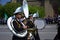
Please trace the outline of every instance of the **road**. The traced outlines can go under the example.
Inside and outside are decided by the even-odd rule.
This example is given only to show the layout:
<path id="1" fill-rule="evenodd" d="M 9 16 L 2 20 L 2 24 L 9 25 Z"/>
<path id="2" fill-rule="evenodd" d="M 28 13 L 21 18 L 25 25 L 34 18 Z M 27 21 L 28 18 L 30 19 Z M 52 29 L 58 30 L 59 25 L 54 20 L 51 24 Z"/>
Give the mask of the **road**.
<path id="1" fill-rule="evenodd" d="M 39 35 L 41 40 L 53 40 L 55 36 L 57 33 L 57 25 L 55 24 L 48 24 L 50 25 L 46 25 L 44 29 L 41 29 L 43 30 L 38 29 Z M 7 26 L 8 25 L 0 25 L 0 40 L 12 40 L 12 35 L 14 34 L 12 34 Z"/>

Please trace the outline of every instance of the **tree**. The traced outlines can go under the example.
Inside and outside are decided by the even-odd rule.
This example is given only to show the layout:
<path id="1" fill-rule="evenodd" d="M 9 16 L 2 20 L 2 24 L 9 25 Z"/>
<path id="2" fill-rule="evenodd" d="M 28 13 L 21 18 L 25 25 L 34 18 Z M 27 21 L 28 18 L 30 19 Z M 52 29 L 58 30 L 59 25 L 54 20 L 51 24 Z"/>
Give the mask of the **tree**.
<path id="1" fill-rule="evenodd" d="M 38 10 L 39 16 L 40 17 L 42 17 L 42 19 L 45 15 L 44 7 L 40 6 L 41 7 L 37 6 L 30 6 L 29 4 L 29 12 L 33 14 L 37 12 Z"/>
<path id="2" fill-rule="evenodd" d="M 4 6 L 0 5 L 0 18 L 3 18 L 3 14 L 4 10 L 3 12 L 3 7 Z"/>
<path id="3" fill-rule="evenodd" d="M 4 7 L 4 14 L 5 12 L 8 16 L 8 17 L 12 16 L 16 8 L 21 6 L 20 3 L 7 3 Z M 44 7 L 32 6 L 29 5 L 29 12 L 31 13 L 35 13 L 37 10 L 38 12 L 40 16 L 40 17 L 44 17 L 45 13 L 44 11 Z"/>
<path id="4" fill-rule="evenodd" d="M 4 14 L 5 12 L 8 16 L 8 17 L 12 16 L 16 8 L 20 6 L 20 4 L 18 3 L 7 3 L 4 7 Z"/>
<path id="5" fill-rule="evenodd" d="M 60 16 L 60 6 L 58 9 L 58 13 Z"/>

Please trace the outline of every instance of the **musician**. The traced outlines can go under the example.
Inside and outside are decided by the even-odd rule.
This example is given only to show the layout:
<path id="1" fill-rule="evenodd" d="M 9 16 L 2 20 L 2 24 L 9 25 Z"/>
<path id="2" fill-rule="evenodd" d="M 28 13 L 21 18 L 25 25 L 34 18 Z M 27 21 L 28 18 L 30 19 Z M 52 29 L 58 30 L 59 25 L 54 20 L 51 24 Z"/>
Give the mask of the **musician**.
<path id="1" fill-rule="evenodd" d="M 34 22 L 32 21 L 34 21 L 33 18 L 33 14 L 30 14 L 29 17 L 30 21 Z"/>
<path id="2" fill-rule="evenodd" d="M 58 15 L 57 24 L 57 33 L 54 39 L 55 40 L 60 40 L 60 15 Z"/>
<path id="3" fill-rule="evenodd" d="M 14 13 L 15 17 L 15 18 L 13 22 L 14 27 L 16 32 L 18 33 L 23 31 L 28 28 L 26 27 L 28 26 L 24 26 L 20 23 L 24 20 L 20 20 L 22 19 L 22 15 L 23 13 L 21 9 L 23 8 L 21 6 L 19 9 L 18 7 Z M 27 35 L 24 37 L 19 37 L 13 34 L 13 36 L 12 40 L 27 40 Z"/>
<path id="4" fill-rule="evenodd" d="M 34 22 L 33 16 L 34 15 L 30 14 L 28 20 L 27 21 L 27 25 L 31 28 L 36 28 L 36 30 L 34 34 L 33 33 L 35 40 L 40 40 L 39 34 L 38 33 L 38 29 L 35 27 Z"/>

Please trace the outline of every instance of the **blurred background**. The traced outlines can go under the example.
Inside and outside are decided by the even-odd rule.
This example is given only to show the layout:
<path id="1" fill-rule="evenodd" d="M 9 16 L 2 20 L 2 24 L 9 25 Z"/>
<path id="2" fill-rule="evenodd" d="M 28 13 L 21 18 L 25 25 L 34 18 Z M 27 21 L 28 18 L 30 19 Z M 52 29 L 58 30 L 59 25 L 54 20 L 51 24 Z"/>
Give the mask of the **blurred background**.
<path id="1" fill-rule="evenodd" d="M 27 0 L 29 7 L 29 13 L 32 14 L 36 13 L 37 10 L 38 12 L 39 18 L 40 18 L 46 21 L 46 25 L 44 29 L 42 30 L 39 29 L 38 32 L 39 30 L 40 39 L 43 40 L 53 40 L 57 33 L 57 29 L 58 25 L 57 27 L 58 19 L 59 14 L 60 16 L 60 0 Z M 7 40 L 11 40 L 12 36 L 12 34 L 8 28 L 6 24 L 7 24 L 7 19 L 11 16 L 13 16 L 13 14 L 16 8 L 22 5 L 22 1 L 24 0 L 0 0 L 0 40 Z M 59 18 L 60 18 L 60 17 L 59 16 Z M 4 38 L 5 39 L 3 39 L 3 38 Z"/>
<path id="2" fill-rule="evenodd" d="M 57 17 L 60 13 L 60 8 L 59 4 L 60 4 L 59 0 L 27 0 L 29 5 L 29 13 L 32 14 L 34 14 L 37 10 L 39 14 L 40 19 L 41 18 L 43 18 L 47 20 L 47 18 L 50 18 L 52 22 L 54 20 L 56 23 Z M 13 13 L 17 7 L 21 6 L 22 5 L 22 1 L 24 0 L 0 0 L 0 21 L 3 22 L 1 21 L 6 20 L 11 16 L 13 15 Z M 4 21 L 4 22 L 5 22 L 6 21 Z"/>

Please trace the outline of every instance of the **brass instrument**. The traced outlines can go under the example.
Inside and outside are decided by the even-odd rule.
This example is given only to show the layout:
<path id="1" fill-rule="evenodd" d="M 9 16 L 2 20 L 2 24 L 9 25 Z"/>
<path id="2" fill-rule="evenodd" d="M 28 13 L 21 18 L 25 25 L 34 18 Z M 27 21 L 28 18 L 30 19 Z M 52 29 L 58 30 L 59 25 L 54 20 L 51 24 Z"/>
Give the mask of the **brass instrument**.
<path id="1" fill-rule="evenodd" d="M 23 33 L 19 33 L 15 32 L 14 26 L 13 23 L 14 19 L 15 18 L 11 17 L 7 20 L 7 24 L 9 28 L 13 34 L 19 37 L 25 37 L 27 35 L 27 31 L 26 29 Z"/>
<path id="2" fill-rule="evenodd" d="M 10 17 L 9 19 L 8 17 L 7 24 L 12 33 L 19 37 L 25 37 L 27 34 L 27 30 L 26 30 L 22 33 L 16 33 L 13 25 L 14 18 L 12 17 Z M 23 11 L 26 18 L 28 18 L 29 14 L 27 1 L 25 0 L 23 0 L 23 4 L 22 7 L 18 7 L 14 13 L 16 13 L 22 11 Z M 24 27 L 25 25 L 21 22 Z"/>

